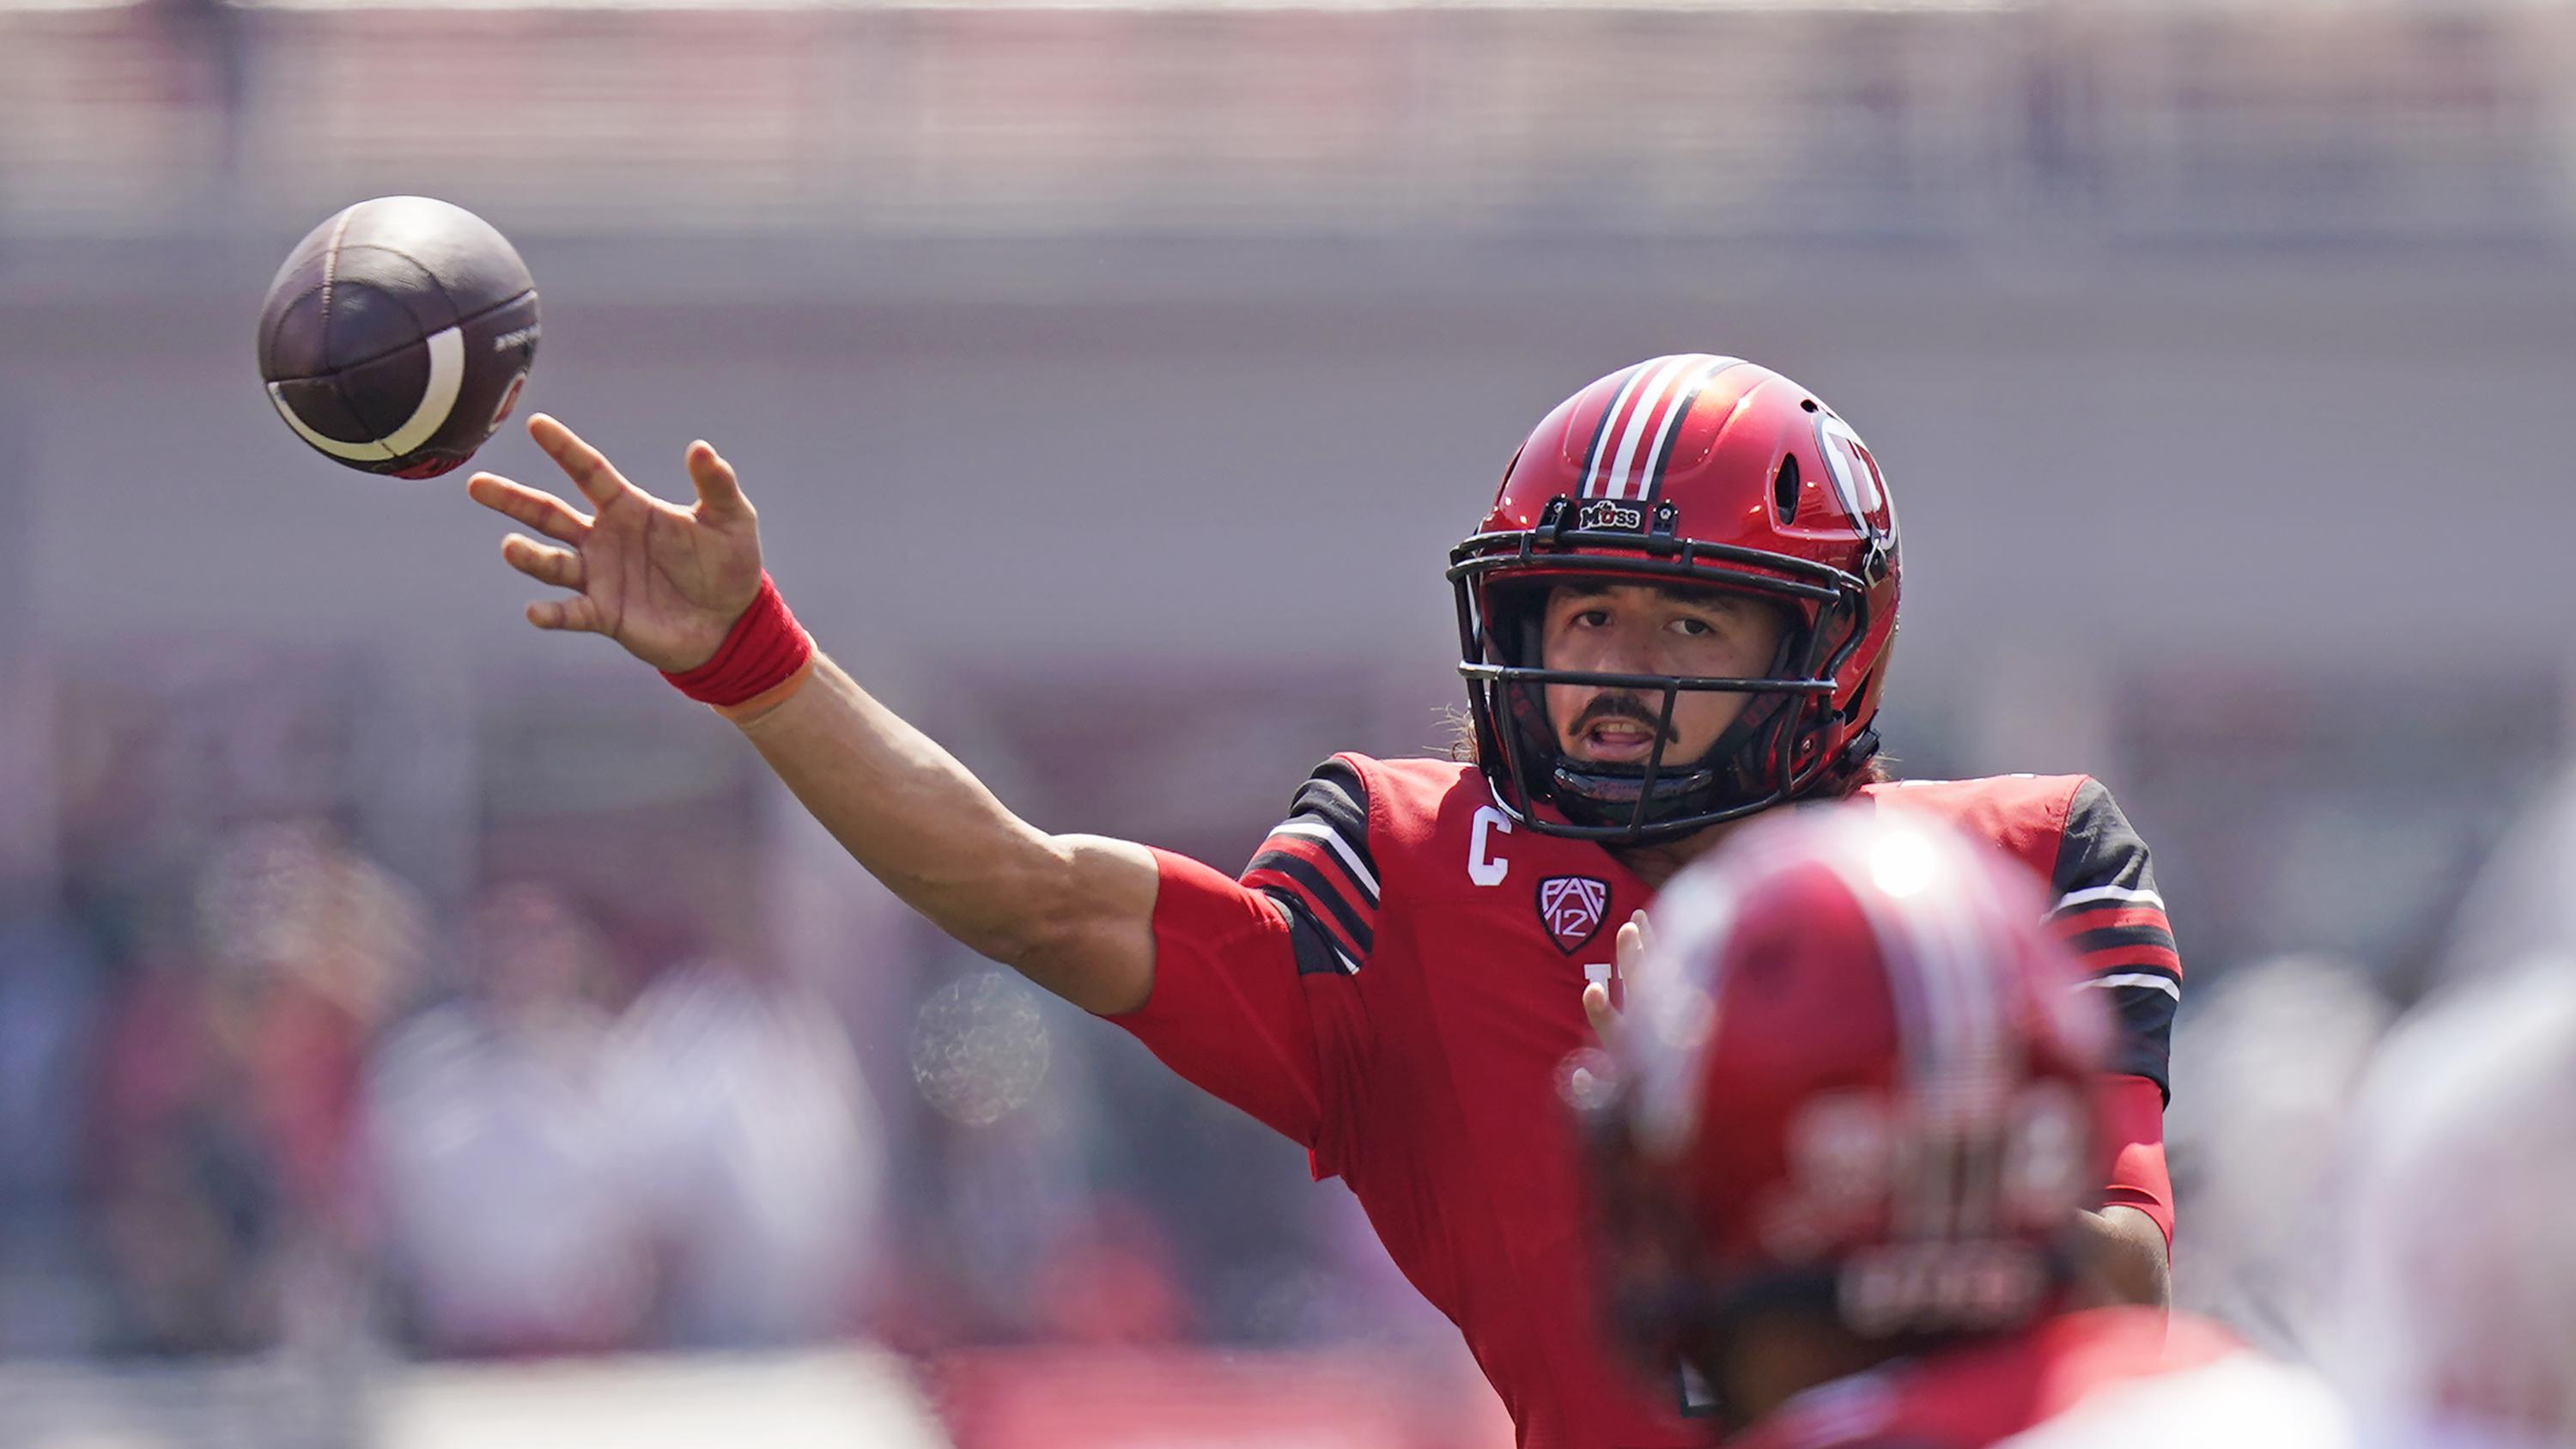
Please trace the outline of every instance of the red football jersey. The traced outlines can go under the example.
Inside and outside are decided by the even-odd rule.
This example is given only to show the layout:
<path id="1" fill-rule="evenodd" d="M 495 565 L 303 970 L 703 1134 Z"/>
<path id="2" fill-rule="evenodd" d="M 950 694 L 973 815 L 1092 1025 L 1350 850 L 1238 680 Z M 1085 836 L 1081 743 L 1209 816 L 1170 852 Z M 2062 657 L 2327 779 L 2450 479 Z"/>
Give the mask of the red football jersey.
<path id="1" fill-rule="evenodd" d="M 1318 767 L 1238 882 L 1182 857 L 1159 853 L 1155 981 L 1146 1006 L 1116 1020 L 1183 1075 L 1309 1148 L 1317 1176 L 1343 1176 L 1406 1277 L 1457 1324 L 1529 1446 L 1682 1446 L 1707 1437 L 1681 1417 L 1679 1393 L 1630 1374 L 1616 1359 L 1596 1314 L 1577 1141 L 1556 1084 L 1563 1063 L 1592 1039 L 1579 999 L 1588 968 L 1609 969 L 1616 926 L 1651 899 L 1647 886 L 1601 846 L 1515 827 L 1472 766 L 1437 760 L 1379 761 L 1343 754 Z M 2106 1201 L 2133 1203 L 2172 1223 L 2160 1149 L 2166 1041 L 2180 976 L 2143 847 L 2100 785 L 2085 777 L 2009 778 L 1870 788 L 1869 798 L 1938 815 L 2019 855 L 2052 880 L 2057 919 L 2120 1001 L 2123 1044 L 2103 1087 L 2124 1136 L 2105 1163 Z"/>

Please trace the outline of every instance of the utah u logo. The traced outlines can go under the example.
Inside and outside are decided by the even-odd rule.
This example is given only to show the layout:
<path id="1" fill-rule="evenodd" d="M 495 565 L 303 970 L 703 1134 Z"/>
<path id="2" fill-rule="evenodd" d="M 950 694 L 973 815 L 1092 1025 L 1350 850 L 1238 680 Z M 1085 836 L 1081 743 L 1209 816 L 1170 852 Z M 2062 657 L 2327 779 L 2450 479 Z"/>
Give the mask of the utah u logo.
<path id="1" fill-rule="evenodd" d="M 1873 452 L 1843 420 L 1828 411 L 1816 415 L 1819 448 L 1828 467 L 1835 497 L 1861 534 L 1873 544 L 1885 545 L 1894 537 L 1894 517 L 1882 474 Z"/>
<path id="2" fill-rule="evenodd" d="M 1541 921 L 1564 953 L 1571 955 L 1586 945 L 1600 929 L 1607 912 L 1609 885 L 1603 880 L 1578 876 L 1554 876 L 1539 882 L 1537 905 Z"/>

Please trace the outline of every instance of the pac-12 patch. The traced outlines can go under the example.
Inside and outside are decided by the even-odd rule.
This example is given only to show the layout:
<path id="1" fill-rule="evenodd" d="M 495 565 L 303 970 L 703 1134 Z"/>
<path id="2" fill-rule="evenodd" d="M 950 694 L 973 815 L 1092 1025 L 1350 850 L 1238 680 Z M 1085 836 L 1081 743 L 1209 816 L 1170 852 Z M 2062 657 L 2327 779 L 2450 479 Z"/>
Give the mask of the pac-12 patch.
<path id="1" fill-rule="evenodd" d="M 1537 907 L 1540 919 L 1561 950 L 1569 956 L 1583 947 L 1597 934 L 1607 914 L 1609 884 L 1601 879 L 1579 876 L 1555 876 L 1540 880 L 1537 890 Z"/>

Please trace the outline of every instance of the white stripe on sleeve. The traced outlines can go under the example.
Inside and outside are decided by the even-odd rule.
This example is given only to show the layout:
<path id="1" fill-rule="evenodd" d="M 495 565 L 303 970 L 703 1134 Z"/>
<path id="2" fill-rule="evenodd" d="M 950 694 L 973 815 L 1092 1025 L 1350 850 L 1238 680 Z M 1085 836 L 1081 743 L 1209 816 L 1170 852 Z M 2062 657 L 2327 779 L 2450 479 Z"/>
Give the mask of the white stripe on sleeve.
<path id="1" fill-rule="evenodd" d="M 2105 885 L 2073 891 L 2061 897 L 2052 909 L 2052 913 L 2099 901 L 2118 900 L 2147 905 L 2160 909 L 2165 907 L 2164 901 L 2155 891 L 2110 885 Z"/>
<path id="2" fill-rule="evenodd" d="M 1376 903 L 1381 890 L 1377 879 L 1338 831 L 1321 822 L 1293 817 L 1272 830 L 1274 835 L 1295 835 L 1328 843 L 1367 891 L 1372 904 Z"/>
<path id="3" fill-rule="evenodd" d="M 2141 987 L 2163 991 L 2179 1002 L 2180 985 L 2172 978 L 2150 973 L 2124 973 L 2091 978 L 2079 984 L 2086 987 Z"/>

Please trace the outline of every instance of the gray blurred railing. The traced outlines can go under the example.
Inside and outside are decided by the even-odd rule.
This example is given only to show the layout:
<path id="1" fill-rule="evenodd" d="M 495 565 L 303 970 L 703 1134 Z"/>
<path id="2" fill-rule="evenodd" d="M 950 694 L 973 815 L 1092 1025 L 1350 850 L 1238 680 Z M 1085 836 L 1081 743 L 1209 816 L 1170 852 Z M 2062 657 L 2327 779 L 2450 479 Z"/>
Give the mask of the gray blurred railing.
<path id="1" fill-rule="evenodd" d="M 1663 235 L 1959 245 L 2380 242 L 2547 243 L 2568 235 L 2576 201 L 2576 7 L 2561 5 L 1908 5 L 1295 7 L 832 4 L 679 9 L 232 5 L 202 0 L 38 9 L 0 6 L 0 229 L 23 237 L 268 231 L 378 191 L 425 190 L 495 211 L 521 231 L 1013 236 L 1149 233 Z"/>

